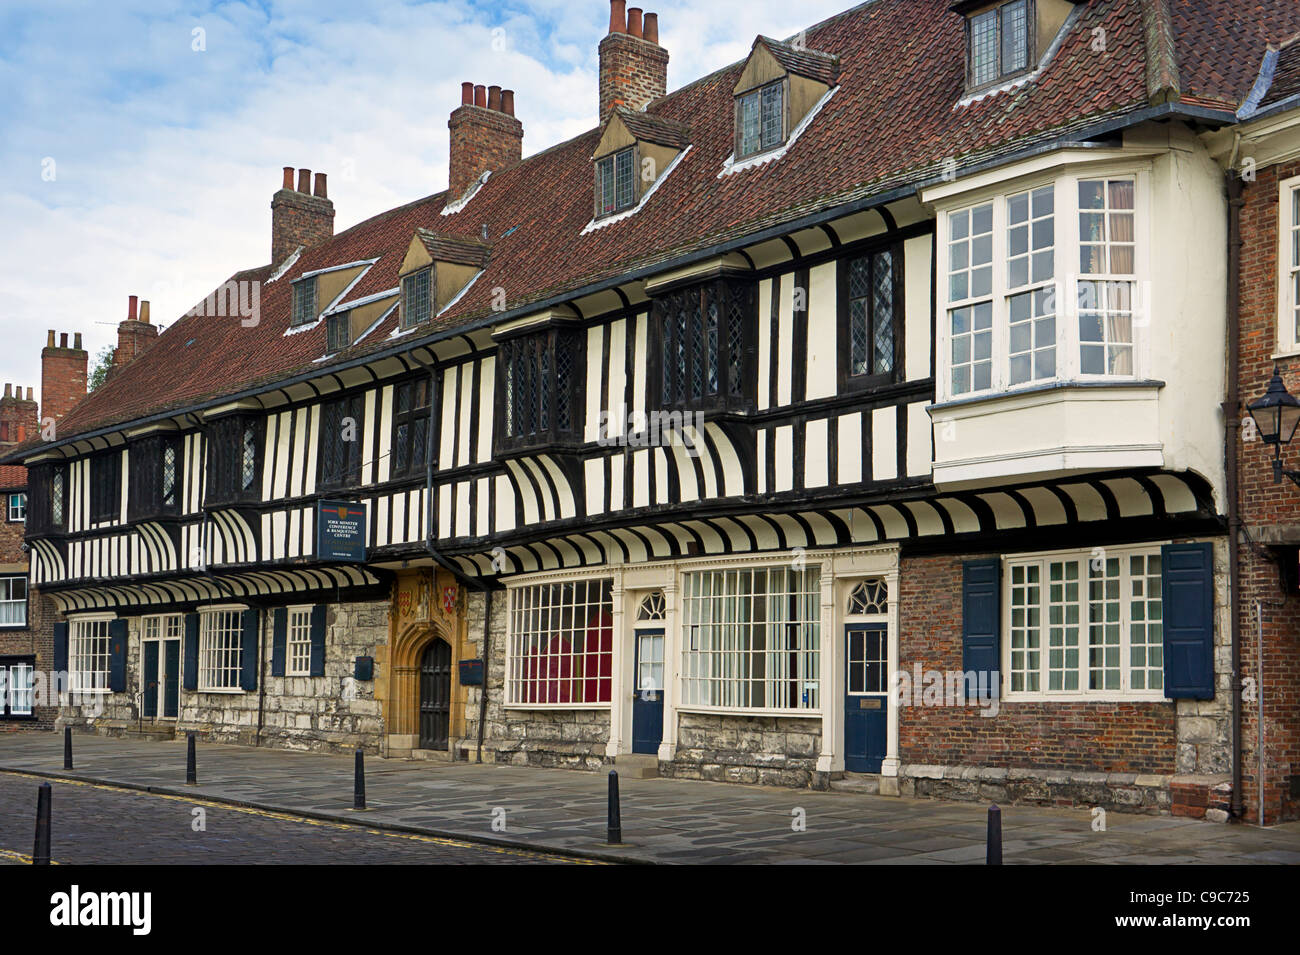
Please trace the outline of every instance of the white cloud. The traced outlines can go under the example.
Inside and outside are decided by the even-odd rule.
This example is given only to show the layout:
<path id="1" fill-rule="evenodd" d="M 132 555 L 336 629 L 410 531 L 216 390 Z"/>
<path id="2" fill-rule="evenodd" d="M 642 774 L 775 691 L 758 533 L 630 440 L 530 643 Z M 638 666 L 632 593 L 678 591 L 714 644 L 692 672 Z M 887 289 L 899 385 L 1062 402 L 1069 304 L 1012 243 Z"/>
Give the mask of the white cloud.
<path id="1" fill-rule="evenodd" d="M 462 80 L 515 88 L 527 155 L 577 134 L 595 125 L 597 45 L 609 22 L 605 0 L 499 0 L 495 3 L 314 0 L 215 2 L 207 12 L 192 12 L 205 4 L 177 2 L 169 13 L 150 0 L 122 0 L 92 13 L 75 0 L 26 0 L 0 10 L 0 191 L 0 329 L 7 347 L 0 351 L 0 381 L 39 386 L 39 352 L 47 329 L 82 333 L 92 354 L 114 341 L 130 293 L 151 299 L 153 320 L 166 325 L 231 273 L 269 260 L 269 202 L 284 164 L 327 172 L 339 230 L 389 208 L 441 190 L 446 185 L 447 115 L 458 102 Z M 644 4 L 660 14 L 661 41 L 670 51 L 669 84 L 674 89 L 745 55 L 756 33 L 786 36 L 847 6 L 847 0 L 816 0 L 796 5 L 775 0 Z M 41 178 L 45 158 L 55 161 L 55 180 Z M 206 50 L 194 52 L 194 29 L 202 28 Z"/>

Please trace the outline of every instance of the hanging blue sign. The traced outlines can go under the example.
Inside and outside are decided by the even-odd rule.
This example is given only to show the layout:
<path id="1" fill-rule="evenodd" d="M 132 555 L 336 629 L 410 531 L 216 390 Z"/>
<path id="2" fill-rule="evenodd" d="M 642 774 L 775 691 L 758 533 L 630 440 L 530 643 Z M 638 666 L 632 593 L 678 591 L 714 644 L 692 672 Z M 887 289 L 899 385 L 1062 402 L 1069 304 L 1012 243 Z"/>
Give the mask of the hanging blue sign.
<path id="1" fill-rule="evenodd" d="M 328 561 L 364 562 L 366 555 L 365 537 L 366 527 L 366 509 L 357 503 L 321 500 L 317 504 L 316 524 L 317 528 L 317 542 L 316 555 L 319 560 Z"/>

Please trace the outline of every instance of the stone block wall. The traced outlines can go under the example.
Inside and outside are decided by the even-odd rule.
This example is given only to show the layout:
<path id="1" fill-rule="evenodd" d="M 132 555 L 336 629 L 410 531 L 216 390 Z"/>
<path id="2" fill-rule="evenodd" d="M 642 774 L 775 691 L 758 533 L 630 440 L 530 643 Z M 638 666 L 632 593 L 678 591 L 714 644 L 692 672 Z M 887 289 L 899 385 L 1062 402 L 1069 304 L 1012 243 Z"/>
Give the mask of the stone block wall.
<path id="1" fill-rule="evenodd" d="M 486 596 L 481 593 L 471 592 L 466 595 L 469 636 L 479 657 L 485 659 L 487 699 L 486 718 L 484 722 L 484 760 L 515 764 L 577 769 L 599 769 L 610 763 L 606 753 L 610 730 L 609 710 L 516 709 L 505 707 L 507 619 L 507 596 L 499 591 L 491 597 L 490 649 L 484 653 L 483 639 Z M 460 746 L 473 756 L 479 731 L 482 687 L 468 687 L 466 698 L 466 736 Z"/>
<path id="2" fill-rule="evenodd" d="M 681 713 L 679 717 L 677 750 L 673 762 L 660 762 L 660 773 L 668 777 L 799 787 L 813 786 L 817 760 L 821 747 L 821 718 L 776 717 Z"/>
<path id="3" fill-rule="evenodd" d="M 359 747 L 370 753 L 378 752 L 384 729 L 380 705 L 374 698 L 374 681 L 358 682 L 354 678 L 354 657 L 371 654 L 388 639 L 388 604 L 386 600 L 330 605 L 327 616 L 325 676 L 316 677 L 271 677 L 271 618 L 268 612 L 262 632 L 259 690 L 228 692 L 180 691 L 177 735 L 192 731 L 208 741 L 324 752 L 350 752 Z M 142 616 L 128 618 L 127 692 L 102 696 L 103 712 L 97 716 L 85 706 L 62 707 L 57 725 L 72 725 L 105 735 L 122 736 L 151 725 L 140 720 L 141 640 Z"/>

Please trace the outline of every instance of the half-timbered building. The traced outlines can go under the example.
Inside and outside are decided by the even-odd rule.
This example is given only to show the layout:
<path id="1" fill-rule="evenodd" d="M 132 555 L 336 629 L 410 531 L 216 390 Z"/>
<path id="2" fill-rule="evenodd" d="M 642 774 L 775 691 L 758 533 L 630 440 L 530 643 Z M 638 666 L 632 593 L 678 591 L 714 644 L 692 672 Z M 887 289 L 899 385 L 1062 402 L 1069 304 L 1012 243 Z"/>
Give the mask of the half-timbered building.
<path id="1" fill-rule="evenodd" d="M 1232 754 L 1223 421 L 1227 294 L 1225 169 L 1205 137 L 1235 124 L 1242 71 L 1219 68 L 1230 4 L 1133 0 L 871 0 L 786 39 L 756 38 L 746 59 L 670 92 L 657 18 L 614 0 L 601 54 L 598 127 L 524 159 L 513 91 L 467 84 L 450 121 L 450 188 L 336 233 L 324 175 L 288 168 L 272 203 L 272 262 L 233 276 L 20 457 L 31 473 L 32 579 L 60 604 L 56 664 L 73 675 L 62 720 L 116 733 L 163 721 L 219 739 L 622 770 L 794 786 L 856 784 L 879 791 L 1167 808 L 1186 790 L 1216 800 Z M 1300 25 L 1288 4 L 1268 3 L 1269 23 L 1239 42 L 1257 45 Z M 340 556 L 335 531 L 360 517 L 361 550 Z"/>

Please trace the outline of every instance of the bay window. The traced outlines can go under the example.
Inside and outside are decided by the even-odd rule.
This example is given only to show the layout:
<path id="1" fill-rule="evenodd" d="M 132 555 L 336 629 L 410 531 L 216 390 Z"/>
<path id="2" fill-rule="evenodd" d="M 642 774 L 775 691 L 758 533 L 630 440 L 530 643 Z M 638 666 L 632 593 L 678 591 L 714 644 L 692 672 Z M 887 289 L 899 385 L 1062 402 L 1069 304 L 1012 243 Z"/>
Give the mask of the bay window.
<path id="1" fill-rule="evenodd" d="M 813 564 L 802 570 L 781 565 L 692 572 L 684 575 L 682 604 L 683 704 L 689 707 L 761 710 L 816 710 L 820 705 L 820 568 Z"/>
<path id="2" fill-rule="evenodd" d="M 1076 696 L 1135 696 L 1163 698 L 1164 684 L 1162 580 L 1159 548 L 1147 550 L 1101 550 L 1008 560 L 1006 575 L 1007 647 L 1004 661 L 1011 695 Z"/>
<path id="3" fill-rule="evenodd" d="M 612 581 L 606 578 L 557 582 L 515 588 L 510 591 L 507 678 L 507 704 L 575 706 L 610 703 L 611 695 L 613 628 Z"/>
<path id="4" fill-rule="evenodd" d="M 754 284 L 750 281 L 721 278 L 656 295 L 652 309 L 652 329 L 657 341 L 651 357 L 658 367 L 650 379 L 658 384 L 658 405 L 665 410 L 742 410 L 752 405 L 753 351 L 755 316 Z"/>
<path id="5" fill-rule="evenodd" d="M 498 449 L 529 448 L 579 440 L 581 428 L 581 388 L 585 334 L 578 328 L 552 327 L 541 331 L 509 339 L 501 343 L 498 360 L 498 420 L 503 424 L 498 430 Z"/>
<path id="6" fill-rule="evenodd" d="M 939 288 L 945 299 L 941 330 L 941 400 L 1055 381 L 1087 379 L 1134 379 L 1141 371 L 1137 283 L 1143 251 L 1138 239 L 1138 176 L 1073 177 L 1005 194 L 941 216 L 946 273 Z"/>

